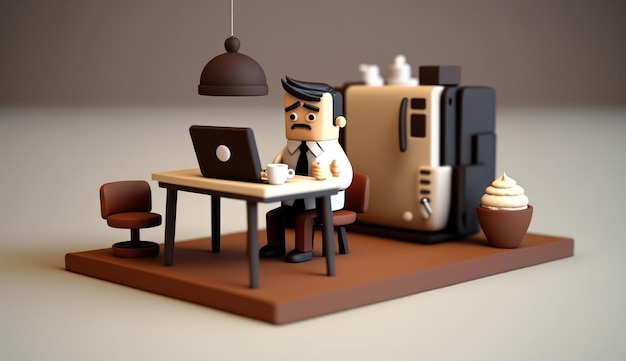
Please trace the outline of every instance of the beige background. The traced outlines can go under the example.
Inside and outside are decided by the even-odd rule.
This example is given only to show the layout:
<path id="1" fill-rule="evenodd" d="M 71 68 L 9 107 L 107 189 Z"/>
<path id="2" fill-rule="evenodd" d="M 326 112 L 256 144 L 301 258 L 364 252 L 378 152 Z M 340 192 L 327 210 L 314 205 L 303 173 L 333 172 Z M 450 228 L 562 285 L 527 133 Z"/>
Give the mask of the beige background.
<path id="1" fill-rule="evenodd" d="M 396 53 L 404 53 L 416 71 L 420 64 L 457 64 L 463 67 L 463 84 L 490 85 L 498 90 L 498 105 L 626 104 L 626 55 L 624 43 L 626 3 L 622 1 L 562 0 L 547 1 L 449 0 L 436 1 L 380 0 L 350 1 L 322 0 L 236 0 L 235 5 L 235 34 L 242 42 L 241 52 L 254 57 L 265 69 L 270 87 L 270 97 L 245 100 L 249 103 L 275 103 L 282 92 L 279 79 L 287 74 L 300 79 L 340 84 L 345 81 L 359 79 L 358 65 L 362 63 L 378 64 L 384 72 Z M 221 101 L 198 96 L 196 88 L 202 68 L 208 60 L 224 51 L 223 42 L 230 34 L 230 2 L 198 0 L 167 1 L 133 0 L 124 1 L 66 0 L 5 0 L 0 6 L 0 104 L 214 104 Z"/>
<path id="2" fill-rule="evenodd" d="M 242 39 L 242 51 L 256 58 L 267 71 L 271 96 L 255 98 L 218 98 L 197 96 L 196 87 L 203 65 L 223 50 L 223 41 L 229 34 L 229 1 L 67 0 L 0 0 L 0 355 L 7 360 L 346 360 L 623 360 L 626 350 L 622 335 L 626 321 L 624 206 L 626 107 L 624 84 L 624 1 L 333 1 L 237 0 L 236 34 Z M 396 53 L 405 53 L 412 64 L 446 63 L 463 65 L 464 83 L 491 85 L 497 90 L 497 173 L 505 171 L 521 183 L 535 208 L 530 232 L 575 238 L 575 257 L 279 327 L 64 271 L 65 253 L 107 247 L 128 237 L 128 231 L 111 229 L 99 216 L 98 188 L 104 182 L 123 179 L 149 179 L 152 172 L 198 166 L 187 130 L 191 124 L 253 126 L 263 163 L 270 161 L 285 143 L 279 79 L 284 75 L 334 83 L 358 78 L 357 67 L 362 61 L 386 66 Z M 206 196 L 180 194 L 176 236 L 185 240 L 209 235 L 210 203 Z M 223 200 L 223 232 L 245 231 L 245 203 Z M 164 215 L 165 191 L 151 180 L 154 210 Z M 163 242 L 163 226 L 141 232 L 144 239 Z"/>

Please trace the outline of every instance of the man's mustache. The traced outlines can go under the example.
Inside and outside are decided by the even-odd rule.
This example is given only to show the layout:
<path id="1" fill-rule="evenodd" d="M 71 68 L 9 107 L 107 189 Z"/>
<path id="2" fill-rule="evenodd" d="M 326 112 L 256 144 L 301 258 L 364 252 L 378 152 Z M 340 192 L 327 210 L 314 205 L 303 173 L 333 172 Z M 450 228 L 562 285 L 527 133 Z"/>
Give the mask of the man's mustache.
<path id="1" fill-rule="evenodd" d="M 309 130 L 311 130 L 311 126 L 307 124 L 296 123 L 298 124 L 293 124 L 291 127 L 292 130 L 296 128 L 305 128 Z"/>

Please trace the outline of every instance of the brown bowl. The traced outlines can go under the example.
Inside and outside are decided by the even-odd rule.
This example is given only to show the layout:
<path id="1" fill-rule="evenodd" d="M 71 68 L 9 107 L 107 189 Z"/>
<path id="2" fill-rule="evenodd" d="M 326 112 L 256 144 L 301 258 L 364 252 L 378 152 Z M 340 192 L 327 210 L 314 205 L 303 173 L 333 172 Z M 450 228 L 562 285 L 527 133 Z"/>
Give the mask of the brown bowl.
<path id="1" fill-rule="evenodd" d="M 494 247 L 503 248 L 518 248 L 527 231 L 531 221 L 533 208 L 530 204 L 526 209 L 520 210 L 493 210 L 478 205 L 476 208 L 478 220 L 489 244 Z"/>

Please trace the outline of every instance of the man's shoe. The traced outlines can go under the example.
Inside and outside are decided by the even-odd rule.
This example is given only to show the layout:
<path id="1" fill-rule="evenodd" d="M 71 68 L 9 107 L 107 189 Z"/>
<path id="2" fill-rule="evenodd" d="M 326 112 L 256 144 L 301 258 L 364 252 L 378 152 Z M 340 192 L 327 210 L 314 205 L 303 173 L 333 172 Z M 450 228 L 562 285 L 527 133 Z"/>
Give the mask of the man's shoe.
<path id="1" fill-rule="evenodd" d="M 303 252 L 295 249 L 291 251 L 290 251 L 288 255 L 286 256 L 285 261 L 291 263 L 297 263 L 304 262 L 312 260 L 313 256 L 313 252 L 311 251 L 307 252 Z"/>
<path id="2" fill-rule="evenodd" d="M 285 255 L 285 248 L 267 244 L 260 249 L 260 258 L 265 258 L 280 257 Z"/>

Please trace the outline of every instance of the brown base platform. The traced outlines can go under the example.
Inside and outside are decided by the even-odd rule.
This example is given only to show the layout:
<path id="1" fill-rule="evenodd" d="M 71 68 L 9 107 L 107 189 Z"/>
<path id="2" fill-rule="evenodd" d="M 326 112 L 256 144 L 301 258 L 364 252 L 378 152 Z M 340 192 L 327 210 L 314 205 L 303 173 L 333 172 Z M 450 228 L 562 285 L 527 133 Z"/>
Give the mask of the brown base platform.
<path id="1" fill-rule="evenodd" d="M 222 236 L 221 253 L 210 253 L 210 238 L 176 242 L 173 267 L 163 267 L 163 255 L 151 258 L 131 259 L 114 257 L 111 248 L 67 254 L 65 258 L 66 270 L 222 310 L 276 324 L 292 322 L 430 290 L 571 256 L 574 252 L 574 239 L 533 234 L 527 234 L 519 249 L 500 249 L 489 247 L 482 234 L 463 240 L 431 245 L 418 244 L 379 238 L 357 233 L 348 233 L 350 254 L 336 256 L 337 276 L 327 277 L 325 259 L 321 255 L 321 234 L 316 234 L 316 256 L 311 262 L 291 264 L 278 259 L 262 259 L 260 265 L 260 284 L 258 289 L 249 289 L 249 271 L 245 249 L 246 240 L 245 232 Z M 259 233 L 260 244 L 264 244 L 265 231 Z M 293 239 L 293 234 L 288 234 L 288 239 Z"/>

